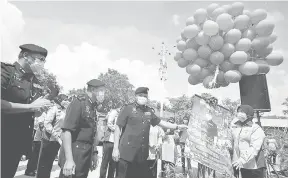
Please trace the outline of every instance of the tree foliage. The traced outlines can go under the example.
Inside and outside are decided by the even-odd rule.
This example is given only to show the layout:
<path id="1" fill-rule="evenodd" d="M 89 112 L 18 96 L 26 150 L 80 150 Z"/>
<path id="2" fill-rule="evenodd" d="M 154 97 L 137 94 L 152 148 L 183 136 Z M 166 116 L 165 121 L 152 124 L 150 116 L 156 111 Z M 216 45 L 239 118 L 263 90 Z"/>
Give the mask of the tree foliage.
<path id="1" fill-rule="evenodd" d="M 222 106 L 226 108 L 230 111 L 232 115 L 236 114 L 237 107 L 239 106 L 241 102 L 239 101 L 241 100 L 238 100 L 234 101 L 229 98 L 224 98 L 226 99 L 222 100 Z"/>
<path id="2" fill-rule="evenodd" d="M 50 91 L 50 95 L 53 96 L 57 95 L 62 89 L 62 88 L 59 83 L 58 83 L 55 75 L 49 72 L 45 69 L 44 68 L 41 72 L 41 73 L 36 74 L 36 78 L 37 78 L 40 84 L 43 88 L 41 95 L 45 92 L 43 91 Z"/>
<path id="3" fill-rule="evenodd" d="M 169 100 L 171 104 L 171 108 L 170 108 L 167 110 L 173 113 L 174 113 L 175 119 L 176 121 L 181 122 L 184 116 L 190 116 L 190 112 L 192 108 L 193 104 L 191 98 L 186 96 L 187 95 L 183 95 L 183 96 L 176 98 L 170 98 Z"/>
<path id="4" fill-rule="evenodd" d="M 111 108 L 115 108 L 118 105 L 122 103 L 123 104 L 128 104 L 134 102 L 134 92 L 133 90 L 134 86 L 130 83 L 127 75 L 119 73 L 117 70 L 112 69 L 108 69 L 108 72 L 104 73 L 101 73 L 98 78 L 98 79 L 102 81 L 106 84 L 106 88 L 105 99 L 102 105 L 103 105 L 105 111 L 109 111 Z"/>

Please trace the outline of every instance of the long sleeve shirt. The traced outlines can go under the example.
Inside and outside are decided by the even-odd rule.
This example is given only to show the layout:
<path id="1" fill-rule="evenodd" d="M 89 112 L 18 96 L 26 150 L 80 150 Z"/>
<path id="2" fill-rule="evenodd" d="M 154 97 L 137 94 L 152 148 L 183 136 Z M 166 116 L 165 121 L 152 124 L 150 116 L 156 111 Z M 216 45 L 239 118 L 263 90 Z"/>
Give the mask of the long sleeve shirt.
<path id="1" fill-rule="evenodd" d="M 243 163 L 244 163 L 243 168 L 250 169 L 255 169 L 260 168 L 256 159 L 257 156 L 263 144 L 265 138 L 265 134 L 261 127 L 260 126 L 256 124 L 251 122 L 251 121 L 246 124 L 242 125 L 241 122 L 237 121 L 236 122 L 231 124 L 232 133 L 233 157 L 233 161 L 237 161 L 235 160 L 241 159 Z"/>
<path id="2" fill-rule="evenodd" d="M 62 130 L 61 128 L 65 117 L 65 111 L 60 108 L 61 107 L 55 106 L 48 110 L 46 118 L 44 121 L 44 130 L 46 134 L 46 138 L 47 138 L 51 141 L 58 141 L 60 137 Z"/>
<path id="3" fill-rule="evenodd" d="M 42 137 L 42 133 L 44 121 L 45 117 L 46 119 L 46 114 L 44 111 L 39 117 L 35 117 L 34 126 L 35 133 L 34 137 L 34 141 L 41 141 Z"/>
<path id="4" fill-rule="evenodd" d="M 105 134 L 111 134 L 107 136 L 109 137 L 107 141 L 114 143 L 114 132 L 117 118 L 119 114 L 120 113 L 116 110 L 111 110 L 111 111 L 108 115 L 107 122 L 107 126 L 108 128 L 106 132 L 108 132 Z"/>

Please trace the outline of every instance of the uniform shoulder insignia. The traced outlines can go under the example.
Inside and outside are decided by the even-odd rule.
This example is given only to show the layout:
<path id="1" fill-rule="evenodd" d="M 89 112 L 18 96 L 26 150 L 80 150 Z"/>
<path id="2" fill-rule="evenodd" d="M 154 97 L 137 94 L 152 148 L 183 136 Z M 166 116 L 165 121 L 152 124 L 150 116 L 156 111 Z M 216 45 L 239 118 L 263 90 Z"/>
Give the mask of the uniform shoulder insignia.
<path id="1" fill-rule="evenodd" d="M 84 101 L 86 98 L 84 94 L 80 94 L 76 96 L 79 101 Z"/>
<path id="2" fill-rule="evenodd" d="M 5 66 L 12 66 L 12 67 L 16 65 L 4 62 L 1 62 L 1 67 L 2 65 Z"/>
<path id="3" fill-rule="evenodd" d="M 155 113 L 155 109 L 151 107 L 147 106 L 148 110 L 149 109 L 154 113 Z"/>

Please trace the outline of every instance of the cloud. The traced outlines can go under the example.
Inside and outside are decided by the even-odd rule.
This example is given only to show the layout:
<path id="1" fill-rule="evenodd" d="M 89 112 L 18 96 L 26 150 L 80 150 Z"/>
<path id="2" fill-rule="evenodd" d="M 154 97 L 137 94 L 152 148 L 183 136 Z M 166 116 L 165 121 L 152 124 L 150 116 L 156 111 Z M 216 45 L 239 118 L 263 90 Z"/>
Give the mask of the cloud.
<path id="1" fill-rule="evenodd" d="M 97 78 L 99 74 L 103 72 L 107 72 L 109 68 L 115 69 L 120 72 L 127 75 L 131 83 L 136 87 L 142 86 L 146 86 L 150 88 L 150 92 L 149 92 L 151 99 L 155 99 L 160 100 L 164 92 L 167 96 L 167 91 L 161 91 L 161 85 L 158 78 L 158 69 L 156 65 L 152 65 L 146 64 L 139 60 L 130 60 L 126 58 L 121 58 L 116 60 L 112 60 L 109 58 L 110 50 L 105 49 L 94 46 L 85 42 L 80 45 L 69 49 L 66 45 L 62 44 L 58 46 L 55 52 L 47 57 L 47 62 L 45 66 L 47 69 L 56 75 L 59 82 L 64 88 L 64 92 L 66 92 L 70 89 L 76 88 L 80 88 L 85 86 L 87 81 L 93 78 Z"/>
<path id="2" fill-rule="evenodd" d="M 0 22 L 1 24 L 1 34 L 2 42 L 1 40 L 2 46 L 1 53 L 2 51 L 1 57 L 3 57 L 1 61 L 7 62 L 11 62 L 15 61 L 14 55 L 15 56 L 17 56 L 17 53 L 19 50 L 18 46 L 20 45 L 20 42 L 22 31 L 24 27 L 25 23 L 22 16 L 22 12 L 14 5 L 10 3 L 4 3 L 6 2 L 0 4 L 2 4 L 2 5 L 0 13 L 1 13 L 1 17 L 2 21 Z"/>
<path id="3" fill-rule="evenodd" d="M 265 19 L 270 20 L 275 23 L 278 23 L 285 20 L 285 16 L 280 12 L 278 11 L 274 11 L 276 12 L 268 12 L 267 17 L 267 18 Z"/>
<path id="4" fill-rule="evenodd" d="M 181 23 L 179 22 L 180 16 L 176 14 L 175 14 L 172 16 L 172 21 L 175 26 L 177 26 Z"/>

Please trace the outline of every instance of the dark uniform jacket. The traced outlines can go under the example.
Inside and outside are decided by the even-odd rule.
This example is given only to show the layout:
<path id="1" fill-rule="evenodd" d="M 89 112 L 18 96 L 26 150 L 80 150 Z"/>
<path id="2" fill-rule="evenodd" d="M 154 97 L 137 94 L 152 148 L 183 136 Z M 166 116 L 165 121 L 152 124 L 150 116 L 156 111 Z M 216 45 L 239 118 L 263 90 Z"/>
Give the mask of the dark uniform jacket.
<path id="1" fill-rule="evenodd" d="M 34 100 L 37 95 L 35 87 L 38 83 L 31 69 L 23 69 L 19 63 L 15 61 L 14 65 L 1 62 L 1 99 L 11 102 L 17 103 L 28 104 Z M 29 154 L 32 148 L 32 139 L 34 123 L 34 112 L 12 114 L 8 114 L 1 112 L 2 123 L 1 124 L 2 140 L 5 144 L 7 139 L 16 144 L 16 146 L 21 146 L 24 154 Z"/>
<path id="2" fill-rule="evenodd" d="M 75 176 L 85 176 L 88 174 L 91 162 L 91 158 L 93 150 L 93 146 L 94 138 L 96 131 L 96 121 L 95 123 L 96 113 L 93 104 L 87 94 L 75 97 L 67 109 L 66 114 L 62 128 L 62 130 L 67 130 L 71 131 L 72 139 L 72 152 L 74 161 L 76 165 Z M 60 151 L 59 162 L 59 167 L 63 168 L 66 160 L 63 146 Z"/>
<path id="3" fill-rule="evenodd" d="M 122 133 L 119 146 L 120 156 L 121 159 L 131 162 L 137 161 L 138 162 L 142 162 L 147 160 L 149 152 L 149 137 L 150 125 L 154 126 L 160 124 L 160 119 L 154 113 L 153 109 L 146 106 L 140 106 L 136 103 L 127 106 L 123 108 L 118 117 L 116 124 L 122 129 Z"/>

